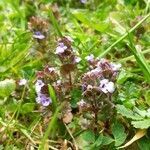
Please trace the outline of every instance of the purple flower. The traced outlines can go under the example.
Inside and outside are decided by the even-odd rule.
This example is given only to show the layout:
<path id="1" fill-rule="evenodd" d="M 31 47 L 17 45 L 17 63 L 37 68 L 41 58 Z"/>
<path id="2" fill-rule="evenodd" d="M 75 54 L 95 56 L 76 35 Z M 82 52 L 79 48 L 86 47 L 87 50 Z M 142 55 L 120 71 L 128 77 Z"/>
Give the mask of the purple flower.
<path id="1" fill-rule="evenodd" d="M 37 80 L 36 84 L 35 85 L 35 89 L 37 94 L 41 92 L 41 88 L 45 85 L 42 80 Z"/>
<path id="2" fill-rule="evenodd" d="M 42 93 L 38 94 L 38 97 L 36 98 L 36 102 L 44 106 L 48 106 L 51 102 L 51 98 L 46 96 L 45 94 L 40 94 Z"/>
<path id="3" fill-rule="evenodd" d="M 82 91 L 84 92 L 87 88 L 86 84 L 82 84 Z"/>
<path id="4" fill-rule="evenodd" d="M 92 54 L 84 58 L 88 61 L 91 62 L 95 61 L 94 60 L 94 55 Z"/>
<path id="5" fill-rule="evenodd" d="M 87 1 L 88 0 L 80 0 L 81 3 L 85 4 Z"/>
<path id="6" fill-rule="evenodd" d="M 40 39 L 41 40 L 45 38 L 45 37 L 40 31 L 36 31 L 36 33 L 35 31 L 33 37 L 37 39 Z"/>
<path id="7" fill-rule="evenodd" d="M 109 93 L 113 93 L 115 91 L 115 87 L 114 83 L 108 80 L 108 79 L 104 79 L 100 81 L 100 87 L 101 91 L 105 93 L 105 94 L 109 92 Z"/>
<path id="8" fill-rule="evenodd" d="M 99 77 L 100 73 L 101 73 L 101 69 L 100 68 L 96 68 L 90 71 L 90 75 L 96 75 L 94 76 Z"/>
<path id="9" fill-rule="evenodd" d="M 67 48 L 68 47 L 63 44 L 65 43 L 59 43 L 57 49 L 56 47 L 56 52 L 54 53 L 59 54 L 65 53 L 64 52 Z"/>

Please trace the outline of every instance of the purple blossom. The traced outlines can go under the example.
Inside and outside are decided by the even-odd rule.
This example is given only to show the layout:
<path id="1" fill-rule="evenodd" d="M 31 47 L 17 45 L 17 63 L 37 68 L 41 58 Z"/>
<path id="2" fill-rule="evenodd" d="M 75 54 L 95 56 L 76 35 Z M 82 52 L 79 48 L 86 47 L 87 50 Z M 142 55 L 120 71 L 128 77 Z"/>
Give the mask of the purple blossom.
<path id="1" fill-rule="evenodd" d="M 101 58 L 99 62 L 97 63 L 97 67 L 100 67 L 104 65 L 105 67 L 105 65 L 109 65 L 108 59 L 107 61 L 105 58 Z"/>
<path id="2" fill-rule="evenodd" d="M 59 54 L 65 53 L 64 52 L 67 48 L 68 47 L 63 44 L 65 43 L 59 43 L 57 49 L 56 47 L 56 52 L 54 53 Z"/>
<path id="3" fill-rule="evenodd" d="M 36 31 L 36 33 L 35 31 L 33 37 L 37 39 L 40 39 L 41 40 L 45 38 L 45 37 L 40 31 Z"/>
<path id="4" fill-rule="evenodd" d="M 86 84 L 82 84 L 82 91 L 84 92 L 85 91 L 87 87 Z"/>
<path id="5" fill-rule="evenodd" d="M 51 102 L 51 98 L 46 96 L 47 95 L 43 94 L 39 93 L 37 99 L 36 97 L 36 101 L 39 105 L 40 104 L 44 106 L 48 106 Z"/>
<path id="6" fill-rule="evenodd" d="M 88 0 L 80 0 L 81 3 L 85 4 L 87 1 Z"/>
<path id="7" fill-rule="evenodd" d="M 35 89 L 37 94 L 41 92 L 41 88 L 45 85 L 42 80 L 37 80 L 36 84 L 35 85 Z"/>
<path id="8" fill-rule="evenodd" d="M 94 60 L 94 55 L 92 54 L 84 58 L 88 61 L 91 62 L 95 61 Z"/>
<path id="9" fill-rule="evenodd" d="M 105 94 L 108 93 L 113 93 L 115 91 L 115 87 L 114 83 L 108 80 L 108 79 L 104 79 L 100 81 L 100 87 L 101 91 L 105 93 Z"/>
<path id="10" fill-rule="evenodd" d="M 91 76 L 92 75 L 96 75 L 94 76 L 99 77 L 100 73 L 101 73 L 101 69 L 100 68 L 96 68 L 90 71 Z"/>

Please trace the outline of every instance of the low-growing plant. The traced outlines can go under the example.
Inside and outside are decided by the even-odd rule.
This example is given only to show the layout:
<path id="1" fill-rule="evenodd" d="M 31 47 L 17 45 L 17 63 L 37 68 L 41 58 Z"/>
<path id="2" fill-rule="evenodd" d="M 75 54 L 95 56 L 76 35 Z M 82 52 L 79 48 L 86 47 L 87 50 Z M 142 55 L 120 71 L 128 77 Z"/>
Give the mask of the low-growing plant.
<path id="1" fill-rule="evenodd" d="M 123 149 L 146 150 L 150 149 L 149 135 L 150 123 L 150 97 L 149 82 L 150 78 L 149 55 L 149 28 L 147 19 L 150 17 L 149 8 L 149 2 L 145 1 L 107 0 L 83 0 L 75 1 L 71 0 L 51 1 L 42 0 L 38 1 L 18 0 L 19 1 L 2 0 L 0 3 L 0 9 L 2 13 L 0 15 L 1 32 L 0 53 L 0 134 L 0 149 L 12 150 L 29 149 L 49 150 L 47 149 L 60 150 L 108 150 Z"/>

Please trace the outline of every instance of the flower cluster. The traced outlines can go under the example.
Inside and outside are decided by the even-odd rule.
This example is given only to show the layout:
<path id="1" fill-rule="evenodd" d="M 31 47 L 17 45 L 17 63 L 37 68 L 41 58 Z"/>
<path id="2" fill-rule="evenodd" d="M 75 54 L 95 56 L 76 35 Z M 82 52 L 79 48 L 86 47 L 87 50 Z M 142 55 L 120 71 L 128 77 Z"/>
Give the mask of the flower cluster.
<path id="1" fill-rule="evenodd" d="M 38 40 L 42 40 L 46 38 L 49 26 L 48 22 L 47 21 L 37 17 L 32 16 L 34 17 L 31 17 L 29 22 L 28 25 L 29 30 L 33 32 L 33 38 L 34 38 Z"/>
<path id="2" fill-rule="evenodd" d="M 58 72 L 54 67 L 50 67 L 47 65 L 43 68 L 45 69 L 41 71 L 37 71 L 37 73 L 36 74 L 38 79 L 43 79 L 47 81 L 48 82 L 52 82 L 57 80 L 59 75 L 58 76 Z"/>
<path id="3" fill-rule="evenodd" d="M 91 93 L 94 91 L 100 93 L 105 93 L 105 94 L 109 93 L 113 93 L 115 90 L 115 85 L 114 83 L 119 70 L 120 70 L 121 64 L 117 64 L 107 61 L 109 60 L 104 59 L 98 60 L 96 58 L 95 60 L 93 55 L 89 55 L 91 56 L 87 56 L 86 58 L 90 64 L 90 66 L 93 69 L 86 73 L 85 73 L 83 77 L 82 78 L 82 88 L 84 92 L 83 96 L 84 95 Z"/>
<path id="4" fill-rule="evenodd" d="M 108 117 L 111 116 L 114 111 L 113 112 L 114 105 L 112 101 L 112 95 L 115 91 L 115 83 L 117 75 L 121 67 L 121 64 L 118 64 L 110 62 L 106 59 L 96 59 L 93 54 L 91 54 L 85 58 L 88 62 L 90 66 L 89 65 L 90 70 L 84 74 L 83 75 L 81 79 L 82 91 L 83 99 L 77 103 L 79 107 L 79 111 L 82 113 L 83 112 L 90 112 L 91 119 L 91 123 L 90 126 L 92 126 L 94 130 L 97 130 L 99 126 L 98 123 L 99 112 L 103 110 L 103 114 L 107 114 L 108 118 L 105 118 L 106 120 L 111 118 Z"/>
<path id="5" fill-rule="evenodd" d="M 62 72 L 66 74 L 67 74 L 72 71 L 74 71 L 75 67 L 76 69 L 76 64 L 80 62 L 81 60 L 81 58 L 77 57 L 74 52 L 71 45 L 73 40 L 69 37 L 65 36 L 67 37 L 62 37 L 62 38 L 58 40 L 58 44 L 56 48 L 55 54 L 57 54 L 62 64 L 61 69 Z"/>
<path id="6" fill-rule="evenodd" d="M 54 67 L 50 67 L 47 65 L 46 65 L 43 71 L 38 71 L 37 74 L 37 80 L 35 85 L 35 89 L 37 94 L 36 102 L 44 106 L 48 106 L 51 102 L 51 98 L 49 96 L 48 87 L 47 83 L 49 83 L 53 82 L 57 80 L 58 74 Z M 45 83 L 43 82 L 44 80 L 45 82 Z"/>
<path id="7" fill-rule="evenodd" d="M 42 80 L 37 80 L 35 85 L 35 89 L 37 94 L 36 102 L 44 106 L 48 106 L 51 102 L 51 99 L 48 95 L 48 93 L 43 93 L 43 90 L 45 86 L 46 86 Z"/>

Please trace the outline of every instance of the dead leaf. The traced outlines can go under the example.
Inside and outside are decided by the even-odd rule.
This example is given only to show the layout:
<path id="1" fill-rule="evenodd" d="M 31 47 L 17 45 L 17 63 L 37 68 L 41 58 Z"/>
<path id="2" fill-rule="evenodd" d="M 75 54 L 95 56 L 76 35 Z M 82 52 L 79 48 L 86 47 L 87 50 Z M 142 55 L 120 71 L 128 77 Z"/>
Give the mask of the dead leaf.
<path id="1" fill-rule="evenodd" d="M 138 131 L 137 132 L 133 138 L 124 145 L 120 147 L 116 148 L 118 149 L 121 149 L 127 147 L 136 141 L 144 136 L 145 136 L 146 132 L 146 130 L 145 129 L 141 129 Z"/>
<path id="2" fill-rule="evenodd" d="M 67 112 L 69 113 L 64 114 L 63 118 L 63 122 L 67 124 L 71 122 L 73 118 L 73 116 L 71 112 Z"/>

